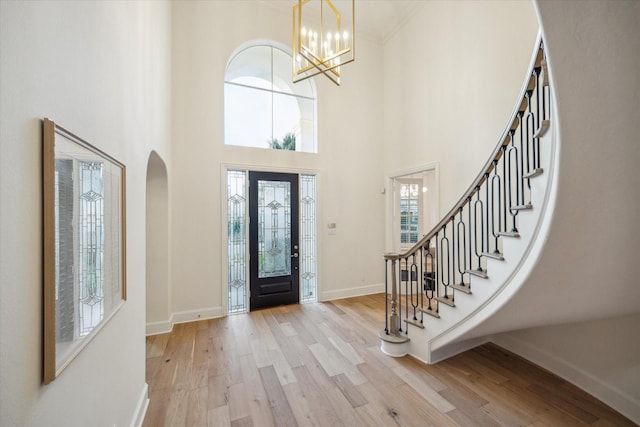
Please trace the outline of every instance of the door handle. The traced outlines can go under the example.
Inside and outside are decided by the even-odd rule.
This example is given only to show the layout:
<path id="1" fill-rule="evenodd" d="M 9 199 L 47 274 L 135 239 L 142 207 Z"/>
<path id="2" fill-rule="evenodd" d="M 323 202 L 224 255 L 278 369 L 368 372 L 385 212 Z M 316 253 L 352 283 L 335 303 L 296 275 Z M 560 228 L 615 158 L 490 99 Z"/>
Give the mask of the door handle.
<path id="1" fill-rule="evenodd" d="M 291 256 L 291 258 L 298 258 L 299 256 L 299 254 L 297 253 L 293 253 Z"/>

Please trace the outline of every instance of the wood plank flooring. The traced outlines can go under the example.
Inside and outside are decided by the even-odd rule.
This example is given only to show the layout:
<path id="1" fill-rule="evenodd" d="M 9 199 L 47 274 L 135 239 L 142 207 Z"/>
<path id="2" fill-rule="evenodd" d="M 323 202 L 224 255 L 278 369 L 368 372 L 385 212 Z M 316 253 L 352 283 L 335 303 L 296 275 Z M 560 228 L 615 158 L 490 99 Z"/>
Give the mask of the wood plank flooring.
<path id="1" fill-rule="evenodd" d="M 395 359 L 380 354 L 377 334 L 384 320 L 384 298 L 382 294 L 322 303 L 286 306 L 218 319 L 177 325 L 171 333 L 147 337 L 147 379 L 150 403 L 144 422 L 145 427 L 168 426 L 276 426 L 394 426 L 634 426 L 632 422 L 571 384 L 515 355 L 492 344 L 487 344 L 435 365 L 427 366 L 409 357 Z"/>

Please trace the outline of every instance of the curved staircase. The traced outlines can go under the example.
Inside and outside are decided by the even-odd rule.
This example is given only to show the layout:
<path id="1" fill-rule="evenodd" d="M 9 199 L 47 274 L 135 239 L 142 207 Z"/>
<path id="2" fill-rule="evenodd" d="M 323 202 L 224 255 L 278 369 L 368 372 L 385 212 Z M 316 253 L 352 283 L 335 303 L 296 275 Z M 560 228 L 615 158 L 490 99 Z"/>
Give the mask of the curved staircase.
<path id="1" fill-rule="evenodd" d="M 526 79 L 510 120 L 486 164 L 458 202 L 429 233 L 404 254 L 385 254 L 386 321 L 384 330 L 380 332 L 381 350 L 391 356 L 411 355 L 427 363 L 434 363 L 486 341 L 487 330 L 482 327 L 525 283 L 542 250 L 555 200 L 555 177 L 557 166 L 557 146 L 553 104 L 543 41 L 539 35 Z M 510 324 L 503 324 L 496 330 L 494 325 L 491 333 L 510 330 Z"/>

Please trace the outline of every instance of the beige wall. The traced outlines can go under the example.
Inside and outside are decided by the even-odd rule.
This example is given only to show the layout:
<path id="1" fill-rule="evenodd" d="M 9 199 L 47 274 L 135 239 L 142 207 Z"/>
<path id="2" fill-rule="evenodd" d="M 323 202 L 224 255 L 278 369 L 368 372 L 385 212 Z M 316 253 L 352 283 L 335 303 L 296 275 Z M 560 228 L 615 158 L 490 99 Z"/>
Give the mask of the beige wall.
<path id="1" fill-rule="evenodd" d="M 0 194 L 1 201 L 0 276 L 0 426 L 49 426 L 130 425 L 146 395 L 144 375 L 145 251 L 145 189 L 147 160 L 151 149 L 157 150 L 165 159 L 169 155 L 170 9 L 167 2 L 27 2 L 1 1 L 0 6 Z M 42 387 L 42 248 L 41 119 L 49 117 L 124 163 L 127 168 L 127 273 L 128 301 L 53 383 Z"/>

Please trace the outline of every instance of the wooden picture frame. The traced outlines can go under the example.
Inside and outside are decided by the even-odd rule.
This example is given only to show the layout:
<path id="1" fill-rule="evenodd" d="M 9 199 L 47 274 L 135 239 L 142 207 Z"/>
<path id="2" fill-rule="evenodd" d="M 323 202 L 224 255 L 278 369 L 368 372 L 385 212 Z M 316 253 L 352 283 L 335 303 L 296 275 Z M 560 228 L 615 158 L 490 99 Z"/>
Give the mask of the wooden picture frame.
<path id="1" fill-rule="evenodd" d="M 117 312 L 126 302 L 126 168 L 122 163 L 45 117 L 43 124 L 43 220 L 44 244 L 43 262 L 44 266 L 43 311 L 44 315 L 43 382 L 47 384 L 53 381 Z"/>

